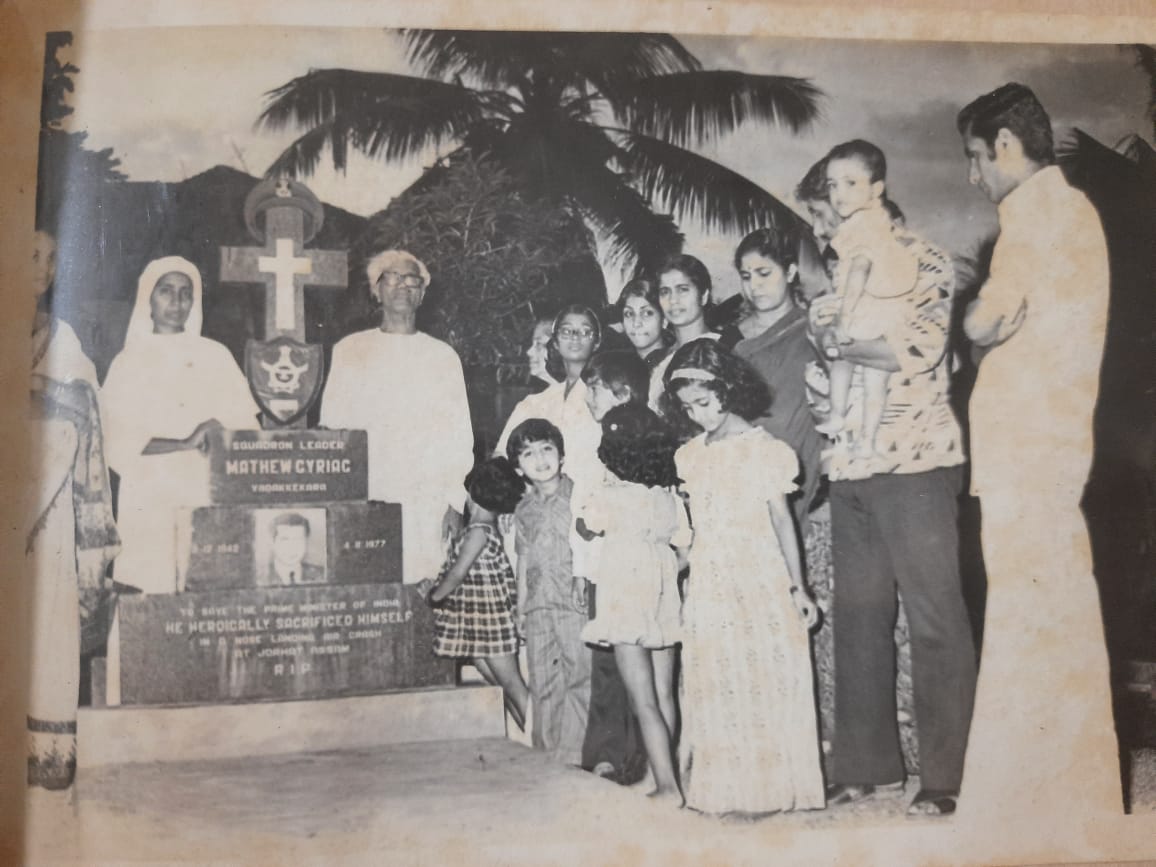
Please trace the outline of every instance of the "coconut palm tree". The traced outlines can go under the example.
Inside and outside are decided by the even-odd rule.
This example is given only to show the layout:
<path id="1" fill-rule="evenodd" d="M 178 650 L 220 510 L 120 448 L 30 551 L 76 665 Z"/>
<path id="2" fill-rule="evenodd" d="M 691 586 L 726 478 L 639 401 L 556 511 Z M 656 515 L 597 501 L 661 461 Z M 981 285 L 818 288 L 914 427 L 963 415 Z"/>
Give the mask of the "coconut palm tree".
<path id="1" fill-rule="evenodd" d="M 434 146 L 493 160 L 531 195 L 570 208 L 611 241 L 611 255 L 620 260 L 644 260 L 680 247 L 681 236 L 671 218 L 654 213 L 652 205 L 702 222 L 706 228 L 738 232 L 798 221 L 792 211 L 752 181 L 692 150 L 750 120 L 779 123 L 796 132 L 816 119 L 821 92 L 805 78 L 707 70 L 675 37 L 659 34 L 603 34 L 403 30 L 409 60 L 422 77 L 340 69 L 313 70 L 270 92 L 259 123 L 276 130 L 291 125 L 306 131 L 275 161 L 269 173 L 311 174 L 328 148 L 335 168 L 342 171 L 350 148 L 389 161 L 414 157 Z"/>

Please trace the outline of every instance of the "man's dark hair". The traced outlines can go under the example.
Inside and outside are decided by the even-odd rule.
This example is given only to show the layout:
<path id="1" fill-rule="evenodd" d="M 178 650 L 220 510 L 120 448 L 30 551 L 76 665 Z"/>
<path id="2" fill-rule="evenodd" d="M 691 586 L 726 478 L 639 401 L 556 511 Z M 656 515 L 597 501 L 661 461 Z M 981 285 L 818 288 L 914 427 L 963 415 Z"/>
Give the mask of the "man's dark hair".
<path id="1" fill-rule="evenodd" d="M 310 521 L 303 515 L 297 512 L 287 512 L 279 515 L 274 519 L 271 525 L 271 535 L 276 536 L 277 530 L 282 527 L 288 527 L 299 526 L 304 527 L 307 535 L 311 532 Z"/>
<path id="2" fill-rule="evenodd" d="M 1024 85 L 1016 83 L 1008 83 L 976 99 L 962 109 L 957 116 L 957 128 L 962 136 L 980 138 L 987 144 L 990 153 L 994 153 L 994 144 L 1000 129 L 1006 129 L 1021 142 L 1026 157 L 1041 165 L 1052 165 L 1055 161 L 1054 144 L 1050 118 L 1032 90 Z"/>
<path id="3" fill-rule="evenodd" d="M 824 158 L 812 165 L 795 189 L 795 198 L 802 204 L 819 201 L 828 201 L 827 183 L 827 159 Z"/>

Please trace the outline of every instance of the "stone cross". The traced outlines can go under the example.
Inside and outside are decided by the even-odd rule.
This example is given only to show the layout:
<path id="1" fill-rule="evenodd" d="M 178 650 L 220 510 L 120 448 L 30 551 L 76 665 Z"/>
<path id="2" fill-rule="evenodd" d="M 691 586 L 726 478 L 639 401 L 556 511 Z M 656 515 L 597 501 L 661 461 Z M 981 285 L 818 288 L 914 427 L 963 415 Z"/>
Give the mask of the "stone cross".
<path id="1" fill-rule="evenodd" d="M 347 257 L 344 251 L 304 250 L 304 211 L 288 202 L 284 205 L 274 205 L 265 211 L 265 247 L 221 247 L 221 279 L 228 282 L 249 283 L 263 283 L 265 287 L 265 326 L 264 339 L 268 341 L 280 336 L 288 336 L 303 343 L 305 335 L 304 314 L 304 288 L 309 287 L 336 289 L 345 287 L 347 280 Z"/>

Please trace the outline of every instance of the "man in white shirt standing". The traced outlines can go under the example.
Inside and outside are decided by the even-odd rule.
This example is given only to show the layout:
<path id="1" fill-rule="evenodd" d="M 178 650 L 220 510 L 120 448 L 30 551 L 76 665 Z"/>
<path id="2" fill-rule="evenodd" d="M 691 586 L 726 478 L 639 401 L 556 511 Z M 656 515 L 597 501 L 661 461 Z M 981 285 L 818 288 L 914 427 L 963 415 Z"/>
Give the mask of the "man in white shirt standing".
<path id="1" fill-rule="evenodd" d="M 979 679 L 960 802 L 960 817 L 982 821 L 1036 817 L 1061 828 L 1062 817 L 1122 812 L 1118 755 L 1112 716 L 1108 662 L 1088 534 L 1079 505 L 1092 461 L 1093 421 L 1107 321 L 1109 286 L 1107 247 L 1098 214 L 1084 195 L 1069 185 L 1055 162 L 1050 119 L 1030 88 L 1008 83 L 966 106 L 957 118 L 972 181 L 998 206 L 1001 233 L 994 250 L 990 275 L 964 318 L 966 335 L 985 352 L 970 402 L 972 485 L 983 509 L 982 538 L 988 589 Z"/>
<path id="2" fill-rule="evenodd" d="M 445 558 L 447 539 L 460 528 L 465 500 L 464 479 L 473 464 L 473 435 L 462 364 L 455 350 L 446 343 L 417 330 L 416 317 L 431 278 L 425 264 L 406 251 L 386 250 L 369 259 L 366 268 L 370 290 L 381 307 L 381 326 L 344 337 L 334 346 L 328 379 L 322 399 L 320 422 L 324 427 L 367 430 L 370 459 L 368 487 L 370 499 L 398 503 L 402 505 L 403 581 L 409 584 L 436 577 Z"/>

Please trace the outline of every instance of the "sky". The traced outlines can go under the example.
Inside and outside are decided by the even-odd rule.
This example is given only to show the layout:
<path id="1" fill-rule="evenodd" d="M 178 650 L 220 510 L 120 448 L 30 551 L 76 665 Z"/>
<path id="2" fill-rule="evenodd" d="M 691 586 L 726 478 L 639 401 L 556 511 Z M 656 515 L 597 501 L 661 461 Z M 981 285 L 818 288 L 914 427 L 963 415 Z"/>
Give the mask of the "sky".
<path id="1" fill-rule="evenodd" d="M 765 39 L 697 36 L 680 38 L 707 68 L 806 77 L 824 92 L 821 119 L 801 135 L 763 124 L 748 124 L 701 152 L 751 179 L 795 208 L 791 192 L 808 167 L 838 142 L 863 137 L 882 147 L 888 159 L 888 193 L 906 212 L 909 227 L 957 255 L 966 255 L 997 227 L 994 207 L 969 182 L 954 119 L 961 105 L 1009 80 L 1032 86 L 1051 115 L 1059 141 L 1076 125 L 1110 146 L 1132 132 L 1152 136 L 1146 114 L 1149 83 L 1128 52 L 1116 46 L 1046 45 Z M 90 148 L 112 147 L 130 180 L 177 181 L 222 163 L 260 175 L 300 131 L 269 131 L 255 127 L 267 92 L 314 68 L 336 67 L 411 74 L 400 38 L 381 29 L 205 28 L 197 29 L 110 30 L 78 34 L 67 56 L 78 68 L 70 129 L 88 131 Z M 322 200 L 365 216 L 382 209 L 438 157 L 432 150 L 403 164 L 386 165 L 352 153 L 346 174 L 335 173 L 325 159 L 308 184 Z M 686 220 L 687 251 L 702 258 L 712 272 L 720 299 L 739 290 L 730 257 L 739 237 L 710 232 Z M 622 278 L 608 269 L 608 290 L 616 296 Z"/>

